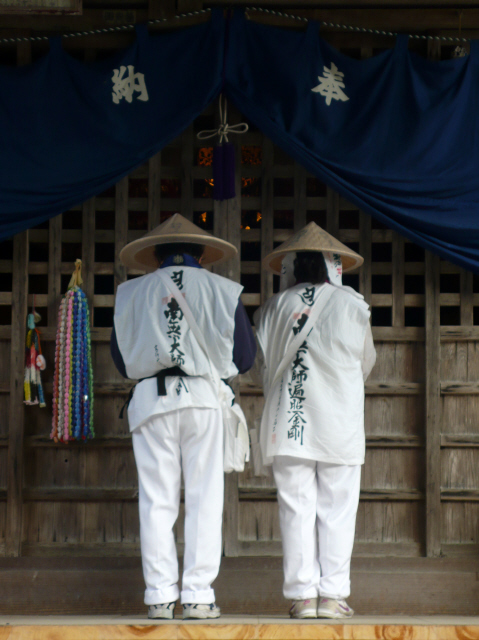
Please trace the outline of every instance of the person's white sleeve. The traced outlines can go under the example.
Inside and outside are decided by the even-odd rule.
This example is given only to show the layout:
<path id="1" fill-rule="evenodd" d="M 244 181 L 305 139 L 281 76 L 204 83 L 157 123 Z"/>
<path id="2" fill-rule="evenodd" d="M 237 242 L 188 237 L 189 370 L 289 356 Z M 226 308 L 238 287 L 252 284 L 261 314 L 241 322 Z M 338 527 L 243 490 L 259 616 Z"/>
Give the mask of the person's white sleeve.
<path id="1" fill-rule="evenodd" d="M 376 351 L 374 345 L 371 326 L 369 322 L 366 331 L 363 353 L 362 362 L 362 367 L 363 377 L 364 381 L 366 381 L 373 368 L 376 361 Z"/>

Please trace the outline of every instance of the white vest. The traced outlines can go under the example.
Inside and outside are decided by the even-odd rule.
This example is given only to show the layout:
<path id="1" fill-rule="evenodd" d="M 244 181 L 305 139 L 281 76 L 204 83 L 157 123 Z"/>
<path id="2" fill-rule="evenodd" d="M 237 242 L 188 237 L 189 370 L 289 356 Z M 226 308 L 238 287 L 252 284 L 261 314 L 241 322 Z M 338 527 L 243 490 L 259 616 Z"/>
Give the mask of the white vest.
<path id="1" fill-rule="evenodd" d="M 366 303 L 342 289 L 336 287 L 314 327 L 309 327 L 306 321 L 302 330 L 305 339 L 293 360 L 273 389 L 269 388 L 284 354 L 295 335 L 294 331 L 304 319 L 322 287 L 334 286 L 329 284 L 317 285 L 299 284 L 272 297 L 255 313 L 256 334 L 264 356 L 265 366 L 264 380 L 265 406 L 262 419 L 260 439 L 264 464 L 270 464 L 275 455 L 285 455 L 338 464 L 363 464 L 365 451 L 364 424 L 364 387 L 362 361 L 366 333 L 370 314 Z"/>
<path id="2" fill-rule="evenodd" d="M 145 380 L 137 385 L 128 411 L 130 429 L 133 430 L 152 415 L 184 407 L 218 407 L 217 393 L 210 377 L 210 365 L 203 351 L 199 346 L 180 309 L 161 281 L 157 271 L 129 281 L 118 286 L 115 307 L 114 322 L 119 349 L 124 361 L 128 377 L 134 379 L 147 378 L 161 370 L 177 366 L 193 378 L 166 378 L 167 396 L 158 396 L 156 379 Z M 170 276 L 184 295 L 209 348 L 209 357 L 221 378 L 229 378 L 239 373 L 233 361 L 235 313 L 243 286 L 203 269 L 181 266 L 164 267 L 163 272 Z"/>

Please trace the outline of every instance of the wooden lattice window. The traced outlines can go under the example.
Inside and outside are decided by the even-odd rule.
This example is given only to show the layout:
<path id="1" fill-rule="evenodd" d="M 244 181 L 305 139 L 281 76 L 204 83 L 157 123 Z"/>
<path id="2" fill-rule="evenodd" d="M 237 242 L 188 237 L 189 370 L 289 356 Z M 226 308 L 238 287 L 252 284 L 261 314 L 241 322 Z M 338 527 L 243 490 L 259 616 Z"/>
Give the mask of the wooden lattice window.
<path id="1" fill-rule="evenodd" d="M 477 522 L 478 369 L 479 278 L 435 257 L 364 214 L 301 167 L 253 126 L 247 134 L 237 138 L 237 197 L 231 202 L 217 203 L 212 200 L 212 144 L 196 140 L 196 132 L 216 126 L 216 108 L 212 105 L 175 141 L 107 191 L 28 232 L 27 301 L 40 311 L 44 352 L 50 365 L 44 376 L 47 401 L 50 406 L 57 309 L 77 257 L 84 260 L 85 289 L 91 305 L 97 441 L 85 446 L 74 443 L 62 448 L 48 441 L 51 411 L 25 407 L 25 438 L 20 441 L 25 467 L 23 486 L 23 551 L 29 553 L 69 553 L 73 543 L 81 553 L 104 552 L 132 555 L 138 553 L 138 531 L 136 474 L 126 422 L 117 418 L 131 383 L 121 380 L 109 356 L 109 341 L 116 288 L 123 280 L 141 275 L 141 271 L 124 269 L 119 260 L 120 248 L 179 211 L 204 228 L 237 244 L 241 260 L 221 273 L 241 281 L 245 288 L 242 298 L 249 315 L 278 288 L 278 279 L 260 269 L 262 257 L 312 219 L 366 258 L 360 272 L 344 276 L 344 282 L 360 291 L 371 305 L 378 361 L 366 387 L 366 425 L 367 451 L 357 529 L 356 553 L 420 555 L 427 541 L 429 553 L 469 553 L 479 541 Z M 228 476 L 225 525 L 225 554 L 254 555 L 281 553 L 274 483 L 269 478 L 255 478 L 249 465 L 243 474 Z M 18 237 L 0 245 L 0 353 L 3 364 L 0 379 L 0 454 L 6 467 L 9 424 L 15 429 L 18 421 L 10 419 L 11 361 L 25 337 L 14 331 L 22 292 L 21 261 L 14 267 L 15 247 L 22 247 Z M 247 375 L 241 378 L 241 402 L 252 426 L 261 413 L 263 397 Z M 6 472 L 0 479 L 0 498 L 6 499 Z M 176 535 L 181 544 L 183 513 L 181 509 Z M 242 115 L 230 109 L 231 123 L 242 121 Z M 5 521 L 5 500 L 0 501 L 0 524 Z M 354 56 L 374 53 L 361 47 Z M 425 499 L 439 507 L 428 512 Z M 40 44 L 36 53 L 46 52 Z"/>

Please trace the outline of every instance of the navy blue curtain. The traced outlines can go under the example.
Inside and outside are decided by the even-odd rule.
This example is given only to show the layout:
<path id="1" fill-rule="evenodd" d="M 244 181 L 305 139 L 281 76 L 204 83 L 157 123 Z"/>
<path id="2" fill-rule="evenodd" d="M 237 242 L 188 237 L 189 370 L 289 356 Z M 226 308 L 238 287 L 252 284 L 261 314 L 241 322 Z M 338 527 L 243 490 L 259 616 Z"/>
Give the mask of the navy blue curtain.
<path id="1" fill-rule="evenodd" d="M 20 68 L 0 67 L 0 117 L 1 135 L 0 162 L 0 240 L 41 222 L 105 190 L 180 134 L 215 98 L 221 89 L 224 45 L 224 20 L 220 11 L 213 11 L 212 19 L 205 24 L 150 37 L 145 26 L 137 27 L 136 41 L 130 48 L 106 60 L 86 65 L 62 50 L 60 37 L 51 40 L 49 54 L 32 65 Z"/>
<path id="2" fill-rule="evenodd" d="M 479 42 L 472 42 L 469 57 L 434 62 L 408 52 L 406 36 L 399 36 L 394 49 L 362 61 L 349 58 L 328 45 L 320 36 L 320 23 L 311 22 L 304 33 L 254 23 L 237 11 L 231 21 L 226 62 L 227 95 L 245 115 L 290 155 L 310 171 L 366 212 L 415 242 L 468 269 L 479 272 Z"/>
<path id="3" fill-rule="evenodd" d="M 52 39 L 50 53 L 34 64 L 23 68 L 0 68 L 0 122 L 3 143 L 0 148 L 0 240 L 68 209 L 111 186 L 181 133 L 223 89 L 236 106 L 274 141 L 301 164 L 362 209 L 410 239 L 452 261 L 479 273 L 479 42 L 472 42 L 470 56 L 436 63 L 407 52 L 407 37 L 398 37 L 395 48 L 367 60 L 358 61 L 341 54 L 321 39 L 319 24 L 311 21 L 305 33 L 258 24 L 245 18 L 239 10 L 227 24 L 217 9 L 206 24 L 151 37 L 145 27 L 138 27 L 135 45 L 108 60 L 90 64 L 80 63 L 62 50 L 60 39 Z"/>

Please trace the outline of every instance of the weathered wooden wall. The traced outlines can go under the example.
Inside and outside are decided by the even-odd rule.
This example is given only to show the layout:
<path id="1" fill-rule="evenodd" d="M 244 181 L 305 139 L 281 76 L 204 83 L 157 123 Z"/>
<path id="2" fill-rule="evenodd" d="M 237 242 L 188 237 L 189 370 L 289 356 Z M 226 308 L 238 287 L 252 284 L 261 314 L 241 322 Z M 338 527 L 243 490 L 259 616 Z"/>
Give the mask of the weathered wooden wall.
<path id="1" fill-rule="evenodd" d="M 115 290 L 119 283 L 140 273 L 126 270 L 119 262 L 119 249 L 177 211 L 239 246 L 240 258 L 220 271 L 245 285 L 243 300 L 251 314 L 277 287 L 274 277 L 259 270 L 261 257 L 312 219 L 366 258 L 360 272 L 344 278 L 370 301 L 378 360 L 366 387 L 367 453 L 357 526 L 355 554 L 372 556 L 475 555 L 479 549 L 479 450 L 478 401 L 479 280 L 474 276 L 426 252 L 370 218 L 305 171 L 254 127 L 237 139 L 237 197 L 225 204 L 212 201 L 211 149 L 197 142 L 196 132 L 214 126 L 217 107 L 211 106 L 183 135 L 109 191 L 0 245 L 0 488 L 0 553 L 13 556 L 112 555 L 129 556 L 139 554 L 136 473 L 127 424 L 117 417 L 131 385 L 119 377 L 109 356 L 109 345 Z M 42 316 L 42 341 L 48 364 L 44 377 L 48 407 L 51 402 L 56 311 L 77 257 L 84 259 L 85 289 L 92 306 L 96 441 L 55 446 L 49 439 L 51 410 L 21 405 L 26 303 L 36 305 Z M 254 478 L 249 466 L 243 474 L 227 476 L 224 536 L 226 556 L 267 556 L 281 553 L 275 489 L 271 480 Z M 241 402 L 251 422 L 261 414 L 262 395 L 246 375 L 240 380 Z M 360 58 L 375 54 L 369 39 L 356 47 L 350 42 L 345 52 Z M 18 45 L 18 63 L 29 60 L 29 45 Z M 241 121 L 241 116 L 230 108 L 230 123 Z M 182 543 L 182 514 L 177 527 L 178 542 Z M 442 54 L 437 46 L 428 53 L 436 58 Z M 89 48 L 84 56 L 93 60 L 95 52 Z"/>

